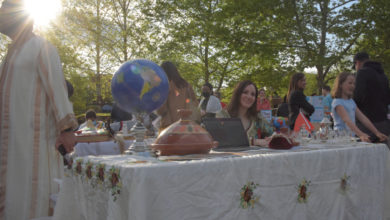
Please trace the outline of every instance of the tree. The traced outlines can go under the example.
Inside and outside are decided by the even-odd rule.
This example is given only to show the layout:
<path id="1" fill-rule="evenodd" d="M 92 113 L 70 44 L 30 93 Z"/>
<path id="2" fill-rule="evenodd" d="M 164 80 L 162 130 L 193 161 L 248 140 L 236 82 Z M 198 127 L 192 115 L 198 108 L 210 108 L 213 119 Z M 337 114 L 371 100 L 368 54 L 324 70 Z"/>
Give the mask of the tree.
<path id="1" fill-rule="evenodd" d="M 154 34 L 159 40 L 155 46 L 158 50 L 158 60 L 170 60 L 175 62 L 180 66 L 186 66 L 186 68 L 181 69 L 181 73 L 198 88 L 205 82 L 212 82 L 218 91 L 224 83 L 230 81 L 231 77 L 238 73 L 238 68 L 240 57 L 231 48 L 227 47 L 221 36 L 218 32 L 221 31 L 219 23 L 222 19 L 224 15 L 221 9 L 222 5 L 222 1 L 216 0 L 186 0 L 182 1 L 174 0 L 159 0 L 148 2 L 148 8 L 144 10 L 147 20 L 151 20 L 156 26 Z M 191 69 L 189 73 L 185 71 Z"/>
<path id="2" fill-rule="evenodd" d="M 149 34 L 151 26 L 149 22 L 142 13 L 143 3 L 142 1 L 128 0 L 110 0 L 106 6 L 110 12 L 111 16 L 108 17 L 110 24 L 103 42 L 108 49 L 108 53 L 113 57 L 112 61 L 115 63 L 121 64 L 131 59 L 140 58 L 147 58 L 152 59 L 155 54 L 148 51 L 153 38 Z"/>
<path id="3" fill-rule="evenodd" d="M 329 73 L 339 64 L 345 56 L 349 54 L 352 47 L 370 24 L 367 19 L 366 12 L 357 6 L 360 1 L 354 0 L 342 0 L 338 1 L 324 0 L 289 0 L 285 6 L 292 11 L 287 15 L 291 18 L 283 20 L 285 30 L 292 33 L 289 36 L 289 47 L 294 48 L 294 54 L 298 57 L 294 60 L 302 70 L 307 67 L 315 67 L 317 71 L 317 84 L 318 92 L 320 92 L 323 85 L 324 85 L 333 77 L 329 77 Z"/>
<path id="4" fill-rule="evenodd" d="M 384 68 L 386 74 L 390 77 L 390 15 L 390 1 L 382 0 L 370 0 L 366 1 L 362 1 L 358 7 L 363 10 L 367 11 L 368 20 L 370 21 L 370 24 L 365 31 L 361 39 L 357 43 L 354 49 L 354 53 L 361 51 L 365 51 L 369 53 L 372 59 L 381 62 Z"/>
<path id="5" fill-rule="evenodd" d="M 69 0 L 64 2 L 63 23 L 61 26 L 64 30 L 62 33 L 66 35 L 70 42 L 76 44 L 78 49 L 82 54 L 88 64 L 87 74 L 94 73 L 94 82 L 96 85 L 96 101 L 93 103 L 101 106 L 103 105 L 102 88 L 102 75 L 108 73 L 112 73 L 113 65 L 115 63 L 110 62 L 109 52 L 108 54 L 107 49 L 104 43 L 105 38 L 110 31 L 108 27 L 111 25 L 108 18 L 111 14 L 107 6 L 108 0 L 87 0 L 83 1 Z"/>

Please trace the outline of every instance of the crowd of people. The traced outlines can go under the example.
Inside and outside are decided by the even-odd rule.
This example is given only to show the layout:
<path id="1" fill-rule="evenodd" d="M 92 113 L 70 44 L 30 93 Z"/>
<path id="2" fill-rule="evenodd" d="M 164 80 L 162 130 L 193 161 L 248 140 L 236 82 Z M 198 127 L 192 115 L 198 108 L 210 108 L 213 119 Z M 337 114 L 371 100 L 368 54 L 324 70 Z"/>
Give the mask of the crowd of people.
<path id="1" fill-rule="evenodd" d="M 67 152 L 72 152 L 76 141 L 73 131 L 78 127 L 69 98 L 73 89 L 64 78 L 59 56 L 55 48 L 44 39 L 33 34 L 33 22 L 25 12 L 21 0 L 4 0 L 0 9 L 0 32 L 10 37 L 12 41 L 0 70 L 0 213 L 0 219 L 30 219 L 35 217 L 51 215 L 53 211 L 49 203 L 51 194 L 59 189 L 52 183 L 53 178 L 62 178 L 62 164 L 55 147 L 63 146 Z M 390 123 L 386 116 L 390 102 L 390 92 L 388 80 L 380 63 L 370 60 L 367 53 L 357 53 L 353 61 L 357 74 L 345 73 L 339 74 L 330 93 L 330 88 L 326 86 L 322 90 L 326 101 L 326 112 L 331 112 L 335 129 L 351 131 L 363 141 L 385 141 L 390 133 Z M 156 112 L 161 118 L 160 129 L 164 129 L 179 119 L 177 109 L 185 108 L 193 110 L 193 120 L 200 122 L 203 118 L 214 117 L 239 117 L 252 145 L 266 146 L 273 131 L 272 127 L 260 112 L 271 109 L 270 101 L 266 97 L 265 90 L 259 90 L 254 82 L 247 80 L 241 81 L 236 86 L 228 104 L 221 102 L 219 93 L 214 93 L 211 83 L 205 83 L 202 88 L 202 98 L 198 100 L 191 85 L 181 76 L 176 66 L 168 61 L 161 64 L 169 80 L 169 94 L 167 100 Z M 300 111 L 309 119 L 314 110 L 304 94 L 306 81 L 304 73 L 296 73 L 291 78 L 287 94 L 283 103 L 279 107 L 278 114 L 288 117 L 290 129 L 293 125 Z M 129 120 L 133 117 L 114 106 L 112 117 L 119 121 Z M 103 127 L 104 122 L 97 122 L 95 111 L 88 111 L 86 117 L 93 125 Z"/>
<path id="2" fill-rule="evenodd" d="M 390 91 L 387 78 L 384 74 L 382 69 L 377 67 L 380 71 L 370 74 L 377 74 L 374 78 L 376 82 L 366 76 L 368 67 L 365 67 L 364 72 L 360 71 L 361 66 L 374 65 L 380 64 L 372 61 L 366 60 L 367 64 L 361 63 L 360 58 L 364 53 L 358 53 L 355 57 L 357 75 L 350 73 L 343 73 L 339 74 L 334 83 L 332 91 L 329 86 L 323 86 L 322 91 L 325 117 L 329 116 L 334 125 L 334 130 L 343 131 L 358 136 L 362 141 L 369 142 L 377 141 L 384 142 L 390 134 L 388 130 L 390 126 L 387 116 L 387 107 L 390 102 Z M 209 83 L 204 84 L 202 88 L 202 98 L 197 109 L 201 112 L 200 122 L 204 117 L 222 117 L 226 118 L 233 117 L 240 118 L 244 128 L 247 132 L 248 137 L 253 145 L 266 146 L 273 131 L 271 124 L 262 116 L 261 111 L 271 109 L 270 101 L 266 97 L 264 89 L 257 89 L 256 84 L 248 80 L 245 80 L 238 83 L 226 108 L 222 108 L 220 99 L 213 95 L 213 86 Z M 293 130 L 297 117 L 301 112 L 309 120 L 315 109 L 309 102 L 304 93 L 306 86 L 306 79 L 304 73 L 297 73 L 292 75 L 289 85 L 288 91 L 283 103 L 279 105 L 277 115 L 286 117 L 291 130 Z M 183 103 L 186 98 L 186 92 L 178 92 L 176 86 L 170 86 L 170 92 L 175 99 L 168 99 L 167 103 L 157 111 L 162 118 L 163 122 L 172 116 L 166 114 L 167 111 L 174 112 L 181 108 L 185 107 Z M 163 129 L 178 120 L 178 117 L 168 123 L 164 123 Z M 360 80 L 355 90 L 355 78 Z M 186 82 L 186 87 L 193 91 L 191 85 Z M 193 102 L 197 102 L 193 93 L 192 98 Z M 175 75 L 180 75 L 175 67 Z M 170 73 L 166 70 L 169 79 Z M 363 81 L 361 77 L 367 77 Z M 375 97 L 370 98 L 370 94 Z"/>

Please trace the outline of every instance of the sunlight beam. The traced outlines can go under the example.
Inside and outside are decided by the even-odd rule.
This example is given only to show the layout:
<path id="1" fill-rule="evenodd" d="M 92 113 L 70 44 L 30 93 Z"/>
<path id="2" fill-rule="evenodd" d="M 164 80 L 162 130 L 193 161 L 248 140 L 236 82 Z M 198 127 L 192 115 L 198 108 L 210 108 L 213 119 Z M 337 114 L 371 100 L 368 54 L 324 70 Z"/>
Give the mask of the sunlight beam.
<path id="1" fill-rule="evenodd" d="M 41 27 L 39 28 L 45 27 L 60 13 L 61 7 L 61 1 L 59 0 L 25 0 L 25 5 L 26 9 L 33 18 L 36 26 Z"/>

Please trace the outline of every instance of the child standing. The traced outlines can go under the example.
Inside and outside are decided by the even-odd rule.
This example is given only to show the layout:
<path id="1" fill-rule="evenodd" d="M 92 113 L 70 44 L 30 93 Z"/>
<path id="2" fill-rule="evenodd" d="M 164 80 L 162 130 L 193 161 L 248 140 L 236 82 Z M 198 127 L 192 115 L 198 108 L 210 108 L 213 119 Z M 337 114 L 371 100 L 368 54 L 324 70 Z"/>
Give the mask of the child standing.
<path id="1" fill-rule="evenodd" d="M 356 125 L 355 121 L 355 117 L 366 127 L 375 134 L 380 141 L 383 141 L 387 139 L 387 136 L 377 130 L 370 120 L 362 113 L 356 105 L 352 98 L 355 86 L 355 76 L 350 73 L 344 72 L 339 74 L 335 81 L 332 92 L 332 97 L 334 98 L 332 102 L 332 113 L 334 120 L 334 130 L 342 130 L 351 131 L 355 133 L 361 140 L 367 142 L 371 142 L 369 135 L 361 131 Z"/>

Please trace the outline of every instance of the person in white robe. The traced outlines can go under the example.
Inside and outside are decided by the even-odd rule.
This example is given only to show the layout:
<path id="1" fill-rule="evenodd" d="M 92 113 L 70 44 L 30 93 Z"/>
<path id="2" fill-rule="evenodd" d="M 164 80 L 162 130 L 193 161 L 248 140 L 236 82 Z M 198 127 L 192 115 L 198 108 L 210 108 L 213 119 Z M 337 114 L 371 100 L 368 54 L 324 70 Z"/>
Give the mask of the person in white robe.
<path id="1" fill-rule="evenodd" d="M 0 67 L 0 220 L 25 220 L 50 215 L 53 211 L 50 205 L 50 195 L 59 191 L 58 186 L 52 179 L 61 177 L 63 170 L 62 158 L 54 146 L 63 145 L 68 152 L 72 151 L 75 143 L 75 137 L 72 130 L 77 127 L 71 104 L 68 100 L 66 86 L 59 57 L 55 48 L 42 38 L 32 34 L 33 23 L 25 11 L 22 0 L 4 0 L 0 9 L 0 32 L 10 37 L 12 41 L 8 48 L 7 54 Z"/>
<path id="2" fill-rule="evenodd" d="M 205 83 L 202 88 L 202 94 L 203 98 L 201 99 L 198 107 L 200 110 L 202 118 L 207 118 L 212 117 L 210 118 L 215 118 L 216 114 L 222 110 L 221 102 L 220 101 L 217 97 L 213 95 L 213 88 L 211 84 L 209 83 Z"/>

